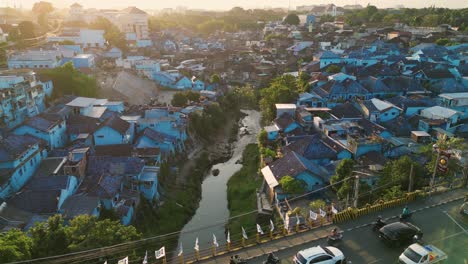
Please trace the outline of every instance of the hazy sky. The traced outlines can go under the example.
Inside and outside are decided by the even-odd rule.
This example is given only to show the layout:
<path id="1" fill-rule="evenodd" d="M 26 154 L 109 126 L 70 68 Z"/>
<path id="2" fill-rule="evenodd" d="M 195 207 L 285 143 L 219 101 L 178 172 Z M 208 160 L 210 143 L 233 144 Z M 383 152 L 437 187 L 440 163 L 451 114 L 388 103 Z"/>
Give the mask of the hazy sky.
<path id="1" fill-rule="evenodd" d="M 407 7 L 425 7 L 433 5 L 437 7 L 456 8 L 464 8 L 468 7 L 468 1 L 466 0 L 375 0 L 360 1 L 354 0 L 335 0 L 333 1 L 321 0 L 232 0 L 45 0 L 53 3 L 55 7 L 62 8 L 67 7 L 76 1 L 81 4 L 86 8 L 94 7 L 97 8 L 120 8 L 132 5 L 144 9 L 158 9 L 172 7 L 183 6 L 191 8 L 208 9 L 229 9 L 235 6 L 240 6 L 245 8 L 264 7 L 288 7 L 289 3 L 293 7 L 300 5 L 324 4 L 333 3 L 339 6 L 358 3 L 364 6 L 368 3 L 381 7 L 394 7 L 397 5 L 404 5 Z M 16 6 L 26 8 L 30 8 L 34 2 L 40 1 L 38 0 L 0 0 L 0 6 L 13 6 L 16 2 Z"/>

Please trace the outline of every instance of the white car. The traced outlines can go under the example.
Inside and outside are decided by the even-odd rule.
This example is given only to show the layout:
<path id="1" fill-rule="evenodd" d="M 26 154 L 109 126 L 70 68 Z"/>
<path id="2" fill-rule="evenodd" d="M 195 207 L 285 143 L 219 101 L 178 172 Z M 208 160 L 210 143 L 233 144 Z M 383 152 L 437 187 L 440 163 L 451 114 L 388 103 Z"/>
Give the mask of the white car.
<path id="1" fill-rule="evenodd" d="M 343 264 L 347 262 L 344 255 L 338 248 L 332 247 L 327 247 L 318 246 L 299 251 L 295 256 L 293 260 L 296 264 Z"/>

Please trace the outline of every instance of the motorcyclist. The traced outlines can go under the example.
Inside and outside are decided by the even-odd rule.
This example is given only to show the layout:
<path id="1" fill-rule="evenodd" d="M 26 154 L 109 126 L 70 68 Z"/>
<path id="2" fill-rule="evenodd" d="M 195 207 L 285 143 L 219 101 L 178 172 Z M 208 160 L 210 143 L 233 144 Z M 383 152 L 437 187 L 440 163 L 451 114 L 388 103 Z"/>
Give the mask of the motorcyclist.
<path id="1" fill-rule="evenodd" d="M 403 210 L 402 215 L 403 217 L 408 216 L 411 214 L 409 209 L 408 206 L 405 206 Z"/>
<path id="2" fill-rule="evenodd" d="M 333 228 L 330 235 L 332 238 L 336 238 L 338 236 L 338 232 L 337 228 Z"/>
<path id="3" fill-rule="evenodd" d="M 377 218 L 376 223 L 376 225 L 380 225 L 378 226 L 383 225 L 385 224 L 382 219 L 382 216 L 379 215 Z"/>
<path id="4" fill-rule="evenodd" d="M 267 259 L 267 263 L 276 263 L 278 259 L 274 255 L 273 253 L 269 253 Z"/>

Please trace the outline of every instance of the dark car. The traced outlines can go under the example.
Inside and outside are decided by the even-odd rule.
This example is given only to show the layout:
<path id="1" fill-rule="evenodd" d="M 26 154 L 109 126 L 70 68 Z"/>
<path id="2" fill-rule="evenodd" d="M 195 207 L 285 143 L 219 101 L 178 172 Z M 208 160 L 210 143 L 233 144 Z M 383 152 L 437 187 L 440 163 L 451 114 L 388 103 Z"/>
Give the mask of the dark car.
<path id="1" fill-rule="evenodd" d="M 414 242 L 414 237 L 417 235 L 419 239 L 422 238 L 423 234 L 419 228 L 412 224 L 405 222 L 397 222 L 391 223 L 386 225 L 379 230 L 379 237 L 387 244 L 391 246 L 405 246 L 410 244 Z"/>

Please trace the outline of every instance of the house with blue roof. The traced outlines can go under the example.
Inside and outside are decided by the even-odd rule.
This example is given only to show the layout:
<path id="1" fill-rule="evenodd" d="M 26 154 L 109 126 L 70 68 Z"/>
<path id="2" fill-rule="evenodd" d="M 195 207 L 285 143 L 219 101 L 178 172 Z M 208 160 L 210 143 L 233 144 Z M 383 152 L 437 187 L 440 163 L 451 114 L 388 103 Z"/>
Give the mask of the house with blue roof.
<path id="1" fill-rule="evenodd" d="M 21 125 L 14 130 L 14 133 L 18 135 L 26 135 L 28 134 L 41 139 L 47 142 L 49 148 L 52 149 L 63 147 L 67 143 L 66 126 L 66 122 L 59 115 L 53 114 L 46 114 L 45 113 L 35 116 L 27 120 Z"/>
<path id="2" fill-rule="evenodd" d="M 468 92 L 462 92 L 460 93 L 448 93 L 440 94 L 439 97 L 442 101 L 441 102 L 441 106 L 447 107 L 456 111 L 464 113 L 463 114 L 460 119 L 466 119 L 468 116 Z"/>
<path id="3" fill-rule="evenodd" d="M 300 94 L 296 104 L 297 104 L 297 106 L 316 107 L 322 107 L 325 103 L 323 99 L 319 96 L 316 94 L 306 92 Z"/>
<path id="4" fill-rule="evenodd" d="M 135 149 L 147 149 L 158 148 L 160 151 L 160 153 L 155 159 L 156 162 L 161 162 L 161 154 L 167 157 L 175 156 L 176 152 L 180 150 L 177 138 L 168 134 L 158 132 L 152 129 L 147 127 L 137 137 L 135 144 Z"/>
<path id="5" fill-rule="evenodd" d="M 286 134 L 291 133 L 298 129 L 300 130 L 302 127 L 295 119 L 295 118 L 288 113 L 283 113 L 282 115 L 278 117 L 273 120 L 274 125 L 279 128 L 279 131 Z"/>
<path id="6" fill-rule="evenodd" d="M 332 107 L 339 102 L 344 102 L 347 100 L 359 98 L 366 99 L 370 99 L 371 95 L 367 89 L 363 87 L 360 83 L 355 80 L 351 78 L 347 78 L 343 80 L 330 80 L 322 85 L 312 89 L 312 92 L 327 101 L 327 106 Z"/>
<path id="7" fill-rule="evenodd" d="M 11 196 L 22 188 L 35 172 L 43 159 L 47 157 L 47 151 L 42 146 L 41 140 L 29 135 L 16 135 L 12 134 L 0 140 L 0 199 L 5 199 Z"/>
<path id="8" fill-rule="evenodd" d="M 119 116 L 114 115 L 102 122 L 99 126 L 94 133 L 94 141 L 95 145 L 103 145 L 126 144 L 131 144 L 133 141 L 134 132 L 131 129 L 130 123 L 121 119 Z"/>
<path id="9" fill-rule="evenodd" d="M 381 100 L 376 98 L 371 98 L 373 99 L 363 101 L 359 101 L 358 105 L 365 117 L 369 119 L 373 122 L 385 122 L 389 121 L 398 117 L 403 110 L 400 108 L 386 101 Z"/>
<path id="10" fill-rule="evenodd" d="M 337 54 L 334 53 L 330 51 L 323 51 L 323 52 L 315 56 L 319 58 L 320 64 L 320 69 L 321 69 L 331 64 L 338 64 L 342 62 L 343 61 L 341 57 Z"/>
<path id="11" fill-rule="evenodd" d="M 404 116 L 408 117 L 419 114 L 421 110 L 430 107 L 434 106 L 437 104 L 431 98 L 422 96 L 418 96 L 414 98 L 413 97 L 399 96 L 394 96 L 396 97 L 389 98 L 385 101 L 387 101 L 400 108 L 401 108 L 403 112 L 402 112 Z"/>
<path id="12" fill-rule="evenodd" d="M 421 118 L 419 121 L 418 130 L 429 132 L 433 130 L 443 133 L 450 132 L 448 133 L 453 133 L 456 126 L 460 120 L 461 116 L 463 116 L 463 112 L 459 112 L 455 110 L 449 108 L 438 106 L 434 106 L 421 110 L 420 114 Z"/>
<path id="13" fill-rule="evenodd" d="M 308 160 L 320 165 L 325 165 L 333 161 L 352 158 L 351 152 L 340 142 L 334 139 L 327 136 L 322 137 L 319 133 L 314 135 L 309 135 L 290 138 L 287 138 L 287 145 L 283 148 L 283 152 L 288 153 L 292 151 L 300 155 Z"/>
<path id="14" fill-rule="evenodd" d="M 149 128 L 155 131 L 177 138 L 179 142 L 177 146 L 174 147 L 182 149 L 184 148 L 184 143 L 187 138 L 186 125 L 187 120 L 183 114 L 180 113 L 181 109 L 165 108 L 154 108 L 146 111 L 145 110 L 144 117 L 137 120 L 137 132 L 139 133 L 143 131 L 144 129 Z"/>
<path id="15" fill-rule="evenodd" d="M 37 214 L 54 214 L 59 212 L 65 200 L 69 197 L 74 194 L 78 186 L 78 179 L 74 176 L 70 176 L 53 176 L 34 178 L 18 193 L 7 201 L 8 204 L 20 210 Z"/>
<path id="16" fill-rule="evenodd" d="M 269 193 L 271 198 L 276 196 L 277 200 L 283 200 L 291 196 L 293 194 L 286 193 L 282 190 L 279 181 L 286 176 L 291 176 L 297 180 L 301 180 L 303 184 L 305 192 L 308 192 L 320 189 L 329 182 L 330 176 L 325 168 L 308 160 L 304 157 L 293 151 L 291 151 L 262 169 L 261 171 L 264 178 L 269 187 Z"/>

